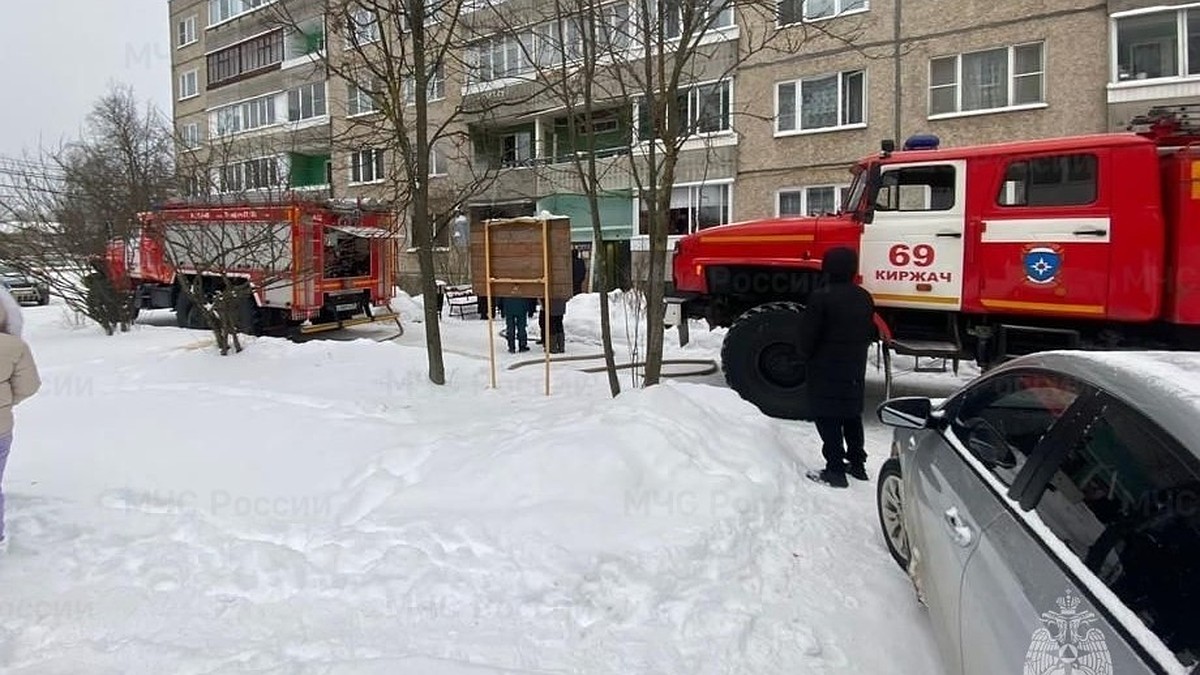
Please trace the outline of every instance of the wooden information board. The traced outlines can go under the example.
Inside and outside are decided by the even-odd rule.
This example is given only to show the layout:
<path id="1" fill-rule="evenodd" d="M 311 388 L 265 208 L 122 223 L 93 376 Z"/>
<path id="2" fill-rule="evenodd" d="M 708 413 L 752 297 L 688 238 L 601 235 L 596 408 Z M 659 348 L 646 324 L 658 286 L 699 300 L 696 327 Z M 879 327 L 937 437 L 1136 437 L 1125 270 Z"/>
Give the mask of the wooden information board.
<path id="1" fill-rule="evenodd" d="M 488 294 L 487 273 L 489 256 L 492 278 L 502 280 L 526 280 L 492 282 L 492 294 L 494 298 L 513 297 L 544 298 L 545 284 L 529 280 L 542 278 L 546 253 L 550 262 L 550 295 L 552 299 L 569 299 L 573 294 L 573 282 L 571 252 L 571 230 L 569 217 L 551 217 L 546 218 L 532 217 L 493 220 L 472 224 L 470 246 L 472 282 L 474 292 L 482 298 Z M 543 250 L 543 223 L 546 220 L 547 250 Z M 490 252 L 485 244 L 485 231 L 490 231 Z"/>

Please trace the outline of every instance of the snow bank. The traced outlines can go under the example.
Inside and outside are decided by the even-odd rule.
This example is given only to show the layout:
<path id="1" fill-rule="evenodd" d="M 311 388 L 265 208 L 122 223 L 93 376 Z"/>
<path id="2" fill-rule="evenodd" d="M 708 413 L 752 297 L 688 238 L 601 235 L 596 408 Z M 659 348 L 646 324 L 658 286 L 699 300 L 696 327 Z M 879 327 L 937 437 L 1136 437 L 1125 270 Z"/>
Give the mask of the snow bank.
<path id="1" fill-rule="evenodd" d="M 486 322 L 442 319 L 454 351 L 446 355 L 447 386 L 429 383 L 420 331 L 408 331 L 400 343 L 250 340 L 243 355 L 217 358 L 205 334 L 151 325 L 115 338 L 62 329 L 55 305 L 27 312 L 32 342 L 47 383 L 44 392 L 19 408 L 16 440 L 6 480 L 12 549 L 0 561 L 0 670 L 6 673 L 408 672 L 425 674 L 585 672 L 592 673 L 939 673 L 928 625 L 905 578 L 887 555 L 874 518 L 873 485 L 832 492 L 802 479 L 804 469 L 819 464 L 819 442 L 809 427 L 770 420 L 726 388 L 676 382 L 607 398 L 603 376 L 556 370 L 552 397 L 543 397 L 541 369 L 501 370 L 499 390 L 488 389 L 489 363 L 469 354 L 486 352 Z M 589 295 L 570 305 L 568 334 L 584 335 Z M 884 459 L 887 431 L 870 429 L 872 468 Z"/>

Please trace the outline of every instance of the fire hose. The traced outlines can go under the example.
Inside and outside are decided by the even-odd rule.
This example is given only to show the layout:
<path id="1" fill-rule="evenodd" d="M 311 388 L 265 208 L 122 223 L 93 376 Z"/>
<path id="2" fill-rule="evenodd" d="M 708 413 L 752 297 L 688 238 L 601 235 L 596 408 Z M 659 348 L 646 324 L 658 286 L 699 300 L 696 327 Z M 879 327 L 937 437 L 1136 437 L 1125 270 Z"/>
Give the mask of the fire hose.
<path id="1" fill-rule="evenodd" d="M 682 372 L 669 373 L 664 371 L 660 376 L 673 378 L 707 376 L 718 372 L 719 367 L 714 359 L 666 359 L 660 362 L 663 366 L 674 365 L 681 365 L 704 366 Z M 586 355 L 558 356 L 550 357 L 549 362 L 554 363 L 597 360 L 603 360 L 606 356 L 602 353 Z M 536 365 L 544 365 L 548 359 L 542 358 L 536 358 L 510 364 L 506 369 L 511 371 L 519 368 Z M 626 370 L 645 367 L 646 361 L 624 362 L 615 364 L 615 370 Z M 580 372 L 589 373 L 604 373 L 607 369 L 606 364 L 584 368 L 577 368 Z"/>

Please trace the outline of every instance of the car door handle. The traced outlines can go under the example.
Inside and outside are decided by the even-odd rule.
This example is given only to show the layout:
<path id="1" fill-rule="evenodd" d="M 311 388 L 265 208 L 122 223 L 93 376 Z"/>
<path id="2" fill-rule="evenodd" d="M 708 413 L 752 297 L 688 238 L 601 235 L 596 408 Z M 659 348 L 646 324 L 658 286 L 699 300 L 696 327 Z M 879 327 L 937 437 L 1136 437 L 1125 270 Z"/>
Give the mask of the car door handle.
<path id="1" fill-rule="evenodd" d="M 965 524 L 958 512 L 957 507 L 951 507 L 944 512 L 944 519 L 950 531 L 952 540 L 961 546 L 969 546 L 973 540 L 973 533 L 970 527 Z"/>
<path id="2" fill-rule="evenodd" d="M 962 233 L 958 232 L 940 232 L 935 235 L 940 238 L 962 238 Z"/>
<path id="3" fill-rule="evenodd" d="M 1083 229 L 1074 231 L 1072 235 L 1081 236 L 1104 236 L 1108 234 L 1108 230 L 1096 228 L 1098 229 Z"/>

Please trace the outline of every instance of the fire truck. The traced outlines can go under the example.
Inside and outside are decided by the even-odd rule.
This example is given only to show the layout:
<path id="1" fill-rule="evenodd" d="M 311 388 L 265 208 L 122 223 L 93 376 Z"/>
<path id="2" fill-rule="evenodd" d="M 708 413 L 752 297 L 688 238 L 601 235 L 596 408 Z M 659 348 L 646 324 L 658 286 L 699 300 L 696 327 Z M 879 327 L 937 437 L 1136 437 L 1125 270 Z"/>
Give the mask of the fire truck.
<path id="1" fill-rule="evenodd" d="M 230 283 L 249 284 L 251 292 L 242 294 L 237 320 L 239 329 L 252 335 L 294 336 L 372 322 L 399 321 L 395 312 L 371 309 L 390 306 L 397 256 L 396 239 L 391 214 L 382 208 L 319 202 L 299 202 L 284 204 L 198 207 L 185 205 L 169 206 L 139 215 L 138 227 L 130 238 L 109 240 L 103 266 L 105 277 L 117 291 L 132 293 L 135 313 L 143 309 L 173 309 L 180 328 L 209 328 L 195 297 L 209 302 Z M 201 292 L 185 293 L 184 284 Z"/>
<path id="2" fill-rule="evenodd" d="M 806 419 L 804 367 L 797 357 L 795 341 L 807 295 L 821 283 L 821 257 L 830 247 L 850 246 L 860 254 L 860 284 L 872 294 L 877 307 L 875 322 L 882 354 L 974 361 L 984 369 L 1017 355 L 1051 349 L 1143 349 L 1200 350 L 1200 106 L 1155 107 L 1120 132 L 962 147 L 941 147 L 937 136 L 919 133 L 897 150 L 894 141 L 882 141 L 881 152 L 854 163 L 849 190 L 838 212 L 814 217 L 768 218 L 705 229 L 676 241 L 672 263 L 673 283 L 665 308 L 667 325 L 677 325 L 685 318 L 705 319 L 710 327 L 728 327 L 721 360 L 728 385 L 771 417 Z"/>

